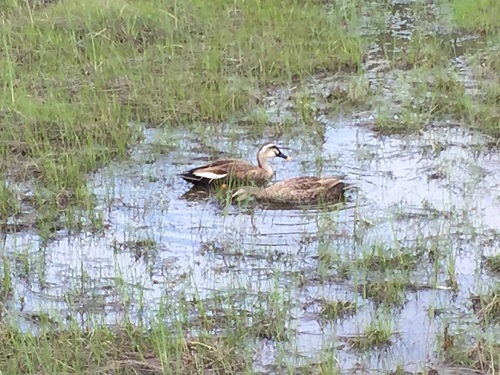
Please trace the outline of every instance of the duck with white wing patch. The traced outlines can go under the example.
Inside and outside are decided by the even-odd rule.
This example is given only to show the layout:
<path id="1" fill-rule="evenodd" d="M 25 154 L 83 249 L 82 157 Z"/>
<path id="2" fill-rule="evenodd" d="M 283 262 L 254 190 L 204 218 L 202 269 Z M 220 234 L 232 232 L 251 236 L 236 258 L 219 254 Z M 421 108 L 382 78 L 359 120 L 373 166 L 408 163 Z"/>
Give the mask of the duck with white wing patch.
<path id="1" fill-rule="evenodd" d="M 184 180 L 197 186 L 208 187 L 224 183 L 236 184 L 249 183 L 253 185 L 261 186 L 272 179 L 274 172 L 269 163 L 270 159 L 277 157 L 290 161 L 290 157 L 282 153 L 276 144 L 272 143 L 268 143 L 261 146 L 257 154 L 257 166 L 251 164 L 242 160 L 231 159 L 223 160 L 219 160 L 202 166 L 194 168 L 178 175 Z"/>

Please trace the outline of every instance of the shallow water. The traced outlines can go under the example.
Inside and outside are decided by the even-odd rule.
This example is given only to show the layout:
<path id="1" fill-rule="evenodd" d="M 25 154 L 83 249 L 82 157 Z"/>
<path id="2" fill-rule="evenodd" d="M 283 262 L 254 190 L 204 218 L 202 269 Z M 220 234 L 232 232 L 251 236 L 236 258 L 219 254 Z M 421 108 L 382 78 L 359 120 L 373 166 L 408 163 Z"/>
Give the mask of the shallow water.
<path id="1" fill-rule="evenodd" d="M 108 228 L 102 236 L 86 234 L 61 239 L 45 247 L 44 290 L 36 283 L 16 282 L 16 295 L 25 295 L 24 313 L 80 311 L 83 323 L 88 312 L 101 313 L 104 320 L 111 324 L 120 319 L 122 309 L 126 309 L 137 318 L 139 297 L 152 312 L 164 293 L 204 299 L 241 289 L 250 295 L 270 293 L 278 288 L 288 297 L 294 319 L 289 323 L 298 331 L 284 349 L 317 362 L 324 341 L 340 344 L 343 337 L 358 335 L 377 313 L 376 305 L 356 292 L 356 280 L 320 281 L 318 252 L 321 245 L 344 261 L 359 259 L 374 246 L 381 245 L 389 251 L 397 247 L 413 249 L 417 242 L 444 249 L 444 258 L 454 262 L 460 291 L 452 303 L 453 292 L 445 287 L 446 266 L 440 268 L 436 284 L 431 264 L 423 262 L 412 273 L 415 282 L 430 289 L 407 292 L 407 301 L 402 309 L 394 309 L 392 319 L 399 337 L 388 352 L 375 352 L 363 360 L 363 365 L 375 369 L 391 369 L 398 364 L 424 365 L 432 356 L 436 333 L 440 330 L 441 319 L 430 319 L 428 307 L 448 309 L 450 314 L 462 314 L 470 309 L 469 292 L 481 291 L 488 279 L 479 266 L 482 256 L 496 249 L 500 217 L 499 185 L 500 155 L 479 153 L 485 141 L 482 137 L 453 127 L 429 129 L 419 137 L 379 137 L 353 120 L 337 120 L 325 123 L 324 143 L 315 145 L 316 151 L 325 157 L 321 170 L 304 150 L 309 148 L 302 139 L 282 141 L 294 159 L 293 163 L 275 162 L 277 177 L 284 178 L 305 173 L 328 175 L 344 173 L 360 188 L 350 208 L 340 211 L 264 210 L 257 207 L 251 214 L 239 207 L 224 208 L 213 196 L 190 201 L 182 198 L 189 185 L 174 177 L 176 173 L 197 164 L 202 155 L 190 150 L 191 139 L 183 134 L 178 148 L 150 163 L 139 162 L 146 155 L 140 151 L 161 134 L 154 130 L 147 130 L 145 144 L 139 146 L 130 162 L 112 165 L 96 174 L 91 180 Z M 339 323 L 330 322 L 322 327 L 318 320 L 318 309 L 314 301 L 319 298 L 356 300 L 361 309 L 356 315 Z M 34 236 L 7 237 L 4 247 L 11 254 L 36 252 L 38 248 Z M 133 249 L 116 250 L 117 244 L 150 239 L 158 246 L 149 258 L 138 257 Z M 272 367 L 278 350 L 273 343 L 263 340 L 257 368 L 263 371 Z M 342 349 L 337 356 L 342 368 L 352 368 L 359 360 L 357 351 Z M 242 136 L 235 144 L 245 159 L 252 159 L 257 144 Z M 126 301 L 116 287 L 116 277 L 120 277 L 130 300 Z M 223 150 L 228 137 L 221 135 L 211 140 Z M 447 145 L 440 153 L 432 153 L 432 143 L 441 142 Z M 303 283 L 298 286 L 293 274 L 302 275 Z M 247 308 L 249 301 L 243 300 L 241 308 Z M 182 160 L 196 160 L 180 166 Z M 85 289 L 79 284 L 85 278 Z M 360 220 L 371 225 L 362 226 Z"/>
<path id="2" fill-rule="evenodd" d="M 498 251 L 500 222 L 500 154 L 488 151 L 489 139 L 452 122 L 436 121 L 416 136 L 381 136 L 370 129 L 376 113 L 362 112 L 348 116 L 330 115 L 320 107 L 315 128 L 297 123 L 287 132 L 265 127 L 260 134 L 232 124 L 213 128 L 204 135 L 184 132 L 172 134 L 153 129 L 144 129 L 145 140 L 134 149 L 131 161 L 109 165 L 88 179 L 97 199 L 96 213 L 102 212 L 106 226 L 103 234 L 69 235 L 61 230 L 58 239 L 46 245 L 34 234 L 20 233 L 4 236 L 3 251 L 13 260 L 25 257 L 36 260 L 31 276 L 23 274 L 20 264 L 16 270 L 14 301 L 23 301 L 9 308 L 13 321 L 21 310 L 20 324 L 26 331 L 37 328 L 28 318 L 46 313 L 56 316 L 77 315 L 83 325 L 98 319 L 110 324 L 120 321 L 125 311 L 136 321 L 154 313 L 162 298 L 210 301 L 216 296 L 240 295 L 231 307 L 252 312 L 265 296 L 278 290 L 292 319 L 286 325 L 293 330 L 287 342 L 262 339 L 255 342 L 255 369 L 264 372 L 274 372 L 277 363 L 287 362 L 294 366 L 320 362 L 324 348 L 337 348 L 336 356 L 342 370 L 357 369 L 388 371 L 401 364 L 410 371 L 420 370 L 435 359 L 436 337 L 443 329 L 443 322 L 458 317 L 464 321 L 472 318 L 470 295 L 485 290 L 491 280 L 482 267 L 482 257 Z M 345 175 L 358 188 L 347 208 L 340 210 L 266 210 L 259 206 L 254 209 L 221 204 L 214 196 L 185 195 L 190 186 L 174 175 L 207 161 L 209 157 L 237 157 L 252 161 L 262 140 L 275 140 L 294 160 L 290 163 L 274 160 L 277 180 L 298 175 Z M 407 290 L 405 304 L 389 309 L 395 335 L 392 347 L 361 354 L 344 343 L 350 338 L 363 333 L 365 327 L 383 313 L 374 301 L 357 292 L 357 286 L 374 275 L 359 273 L 340 278 L 337 265 L 367 258 L 378 247 L 388 254 L 420 253 L 421 249 L 437 249 L 439 260 L 437 267 L 423 255 L 410 274 L 416 290 Z M 386 62 L 378 37 L 384 32 L 401 39 L 408 39 L 417 30 L 427 29 L 430 24 L 416 24 L 409 4 L 399 2 L 390 14 L 380 3 L 371 7 L 382 7 L 383 27 L 364 25 L 374 35 L 374 44 L 368 58 L 366 80 L 382 88 L 382 100 L 396 101 L 406 93 L 403 70 L 378 73 Z M 350 77 L 341 73 L 331 77 L 317 76 L 302 88 L 278 88 L 270 92 L 266 109 L 269 120 L 277 124 L 285 118 L 297 119 L 290 94 L 298 90 L 321 94 Z M 356 301 L 359 311 L 352 317 L 324 322 L 319 319 L 319 299 Z M 450 64 L 472 92 L 476 88 L 464 57 L 451 57 Z M 447 286 L 449 263 L 454 265 L 459 289 L 456 293 Z M 157 157 L 151 157 L 154 145 L 173 143 L 175 148 Z M 433 318 L 428 309 L 444 309 L 445 313 Z M 324 254 L 330 255 L 336 262 L 324 265 Z M 396 268 L 386 278 L 401 271 Z"/>

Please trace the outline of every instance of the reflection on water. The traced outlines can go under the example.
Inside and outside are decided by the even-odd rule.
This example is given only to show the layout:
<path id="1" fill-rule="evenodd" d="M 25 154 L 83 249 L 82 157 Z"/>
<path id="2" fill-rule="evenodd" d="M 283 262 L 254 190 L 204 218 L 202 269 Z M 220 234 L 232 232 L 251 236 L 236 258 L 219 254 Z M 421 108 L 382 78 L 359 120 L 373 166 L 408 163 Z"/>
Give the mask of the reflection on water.
<path id="1" fill-rule="evenodd" d="M 477 268 L 481 256 L 490 249 L 484 241 L 499 225 L 499 156 L 480 154 L 484 140 L 479 136 L 454 128 L 431 129 L 418 138 L 381 138 L 352 121 L 325 122 L 325 142 L 315 146 L 327 160 L 321 166 L 321 175 L 344 173 L 359 186 L 354 203 L 344 210 L 266 210 L 259 206 L 252 209 L 225 205 L 212 196 L 192 190 L 188 184 L 174 177 L 176 173 L 195 164 L 174 164 L 175 160 L 196 160 L 197 152 L 190 151 L 190 137 L 181 138 L 178 149 L 149 164 L 140 163 L 142 149 L 160 134 L 150 129 L 145 140 L 129 163 L 112 165 L 96 174 L 91 180 L 108 228 L 102 236 L 87 234 L 61 239 L 40 250 L 34 236 L 22 235 L 8 237 L 4 246 L 12 254 L 22 254 L 43 251 L 44 271 L 37 283 L 16 282 L 16 295 L 25 295 L 24 312 L 80 311 L 82 322 L 89 313 L 100 313 L 108 324 L 119 320 L 123 309 L 137 317 L 139 297 L 152 311 L 164 293 L 209 299 L 216 292 L 232 291 L 241 287 L 251 293 L 267 293 L 275 290 L 277 278 L 281 290 L 289 296 L 295 321 L 291 322 L 297 332 L 288 349 L 314 359 L 325 341 L 337 342 L 361 332 L 377 312 L 372 302 L 361 298 L 352 282 L 340 281 L 320 282 L 318 253 L 325 245 L 341 259 L 352 261 L 361 257 L 373 246 L 412 248 L 418 243 L 446 247 L 454 258 L 461 293 L 456 297 L 454 308 L 458 311 L 469 304 L 467 291 L 480 289 L 480 283 L 488 279 Z M 405 307 L 394 313 L 394 328 L 400 335 L 394 346 L 383 356 L 374 355 L 366 361 L 375 368 L 394 365 L 390 358 L 404 358 L 405 363 L 424 363 L 431 352 L 439 322 L 429 318 L 427 307 L 449 308 L 453 293 L 444 287 L 408 292 Z M 350 300 L 356 299 L 361 307 L 358 314 L 339 323 L 320 324 L 312 310 L 300 308 L 319 298 Z M 307 139 L 290 139 L 279 142 L 288 146 L 295 159 L 295 163 L 275 163 L 278 179 L 300 175 L 305 168 L 310 174 L 319 174 L 318 168 L 305 151 Z M 415 283 L 432 286 L 434 273 L 428 270 L 430 264 L 423 264 L 414 273 Z M 241 137 L 235 144 L 242 157 L 251 160 L 256 144 Z M 342 367 L 351 367 L 358 361 L 356 352 L 341 350 L 338 357 Z M 139 241 L 152 243 L 155 251 L 148 251 L 148 258 L 141 258 L 134 247 Z M 268 346 L 261 356 L 263 370 L 272 364 L 275 353 Z M 211 140 L 223 151 L 228 140 L 221 134 Z M 128 296 L 126 302 L 115 286 L 118 276 Z M 446 272 L 439 272 L 437 286 L 445 286 Z M 293 274 L 303 274 L 302 286 L 288 277 Z M 433 145 L 439 142 L 447 145 L 439 152 L 433 152 Z"/>
<path id="2" fill-rule="evenodd" d="M 217 294 L 230 294 L 244 289 L 246 297 L 237 308 L 251 310 L 253 297 L 279 290 L 290 305 L 292 320 L 287 323 L 296 334 L 280 347 L 269 339 L 256 342 L 256 370 L 271 371 L 281 350 L 302 356 L 304 363 L 320 362 L 320 348 L 337 347 L 363 330 L 379 313 L 373 300 L 362 296 L 357 290 L 362 274 L 346 278 L 338 277 L 335 268 L 325 270 L 322 256 L 326 253 L 339 262 L 353 263 L 378 247 L 387 252 L 404 249 L 441 249 L 444 263 L 436 266 L 423 260 L 411 272 L 412 281 L 420 288 L 407 291 L 405 306 L 391 310 L 393 329 L 398 335 L 389 351 L 371 351 L 364 357 L 346 347 L 338 349 L 337 358 L 342 369 L 352 368 L 361 363 L 368 368 L 390 370 L 400 363 L 419 368 L 432 358 L 442 319 L 430 317 L 429 308 L 444 309 L 449 316 L 464 314 L 470 307 L 469 293 L 484 289 L 490 280 L 481 267 L 481 257 L 497 249 L 500 224 L 500 155 L 486 153 L 488 140 L 451 124 L 437 124 L 416 136 L 381 137 L 368 129 L 374 118 L 371 113 L 359 113 L 349 117 L 318 116 L 318 128 L 297 125 L 277 137 L 276 129 L 266 128 L 254 139 L 243 128 L 227 126 L 204 136 L 204 142 L 194 133 L 165 134 L 160 131 L 145 130 L 145 141 L 136 148 L 129 162 L 115 163 L 95 174 L 88 180 L 98 200 L 96 211 L 104 214 L 106 228 L 103 234 L 86 233 L 74 236 L 61 232 L 58 240 L 43 246 L 38 236 L 28 233 L 6 235 L 2 250 L 13 259 L 34 259 L 37 263 L 30 266 L 35 275 L 25 275 L 20 261 L 15 271 L 15 301 L 24 301 L 9 308 L 13 313 L 22 310 L 21 325 L 25 330 L 34 329 L 27 318 L 32 314 L 77 315 L 82 325 L 97 317 L 110 324 L 120 321 L 125 311 L 134 319 L 146 318 L 164 297 L 208 300 Z M 302 175 L 345 175 L 357 188 L 350 203 L 341 210 L 315 209 L 269 210 L 262 206 L 244 207 L 229 205 L 202 190 L 194 189 L 175 175 L 206 161 L 208 157 L 238 157 L 253 162 L 259 144 L 274 139 L 294 160 L 290 163 L 273 162 L 277 180 Z M 387 57 L 375 46 L 368 55 L 366 79 L 383 87 L 383 100 L 397 101 L 402 92 L 395 89 L 398 73 L 378 74 Z M 360 308 L 356 314 L 341 321 L 320 322 L 316 301 L 323 298 L 329 300 L 354 300 Z M 393 8 L 388 20 L 391 38 L 409 39 L 414 31 L 415 18 L 406 3 Z M 295 118 L 288 88 L 279 88 L 270 93 L 267 113 L 270 120 L 277 123 L 285 117 Z M 177 142 L 175 149 L 151 161 L 150 146 L 173 137 Z M 318 93 L 346 77 L 340 75 L 313 79 L 307 89 Z M 448 263 L 454 263 L 459 288 L 457 294 L 446 287 Z M 467 69 L 462 60 L 455 60 L 463 77 L 467 77 Z M 290 355 L 298 366 L 303 360 Z"/>

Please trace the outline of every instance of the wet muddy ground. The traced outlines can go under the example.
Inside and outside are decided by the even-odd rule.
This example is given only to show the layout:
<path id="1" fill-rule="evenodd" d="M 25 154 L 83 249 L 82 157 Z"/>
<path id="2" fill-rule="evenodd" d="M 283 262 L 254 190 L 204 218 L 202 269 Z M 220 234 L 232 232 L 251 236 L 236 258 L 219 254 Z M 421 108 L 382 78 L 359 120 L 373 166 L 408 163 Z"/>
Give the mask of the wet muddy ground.
<path id="1" fill-rule="evenodd" d="M 408 134 L 385 135 L 377 129 L 377 103 L 386 103 L 398 122 L 398 106 L 413 95 L 412 83 L 420 78 L 393 62 L 403 56 L 406 43 L 418 33 L 440 37 L 450 48 L 449 69 L 473 96 L 477 84 L 468 66 L 468 58 L 459 47 L 471 40 L 458 43 L 444 10 L 432 4 L 414 5 L 402 3 L 367 5 L 361 31 L 374 39 L 365 62 L 366 74 L 357 77 L 347 73 L 314 76 L 306 85 L 270 88 L 264 110 L 268 125 L 258 130 L 246 123 L 209 126 L 205 134 L 171 133 L 144 128 L 144 141 L 133 150 L 130 161 L 111 164 L 88 179 L 97 200 L 96 214 L 105 222 L 103 233 L 71 234 L 60 230 L 56 240 L 45 243 L 31 231 L 4 235 L 3 250 L 16 264 L 15 301 L 22 301 L 8 310 L 21 312 L 21 328 L 36 331 L 39 316 L 71 316 L 76 312 L 81 325 L 97 320 L 112 324 L 119 322 L 125 312 L 135 321 L 145 321 L 163 305 L 186 304 L 193 334 L 199 329 L 200 304 L 212 319 L 215 332 L 227 326 L 229 311 L 250 317 L 249 322 L 256 325 L 263 319 L 283 330 L 263 333 L 252 338 L 255 371 L 275 373 L 277 366 L 299 367 L 325 361 L 324 354 L 330 350 L 342 370 L 390 372 L 399 367 L 414 372 L 438 365 L 442 334 L 449 325 L 455 333 L 468 328 L 473 338 L 475 317 L 471 296 L 485 291 L 499 279 L 485 268 L 485 257 L 498 253 L 500 221 L 500 154 L 491 147 L 491 139 L 449 119 L 431 119 L 422 130 Z M 350 193 L 351 201 L 343 209 L 273 210 L 260 207 L 227 205 L 217 197 L 189 191 L 190 186 L 174 175 L 211 159 L 228 156 L 253 161 L 260 143 L 274 139 L 293 159 L 292 163 L 273 161 L 277 180 L 300 175 L 345 175 L 358 189 Z M 371 92 L 364 108 L 347 113 L 332 110 L 331 95 L 351 95 L 352 85 Z M 386 342 L 365 340 L 371 327 L 388 333 Z M 36 260 L 28 267 L 29 275 L 23 269 L 23 258 Z M 328 308 L 340 301 L 343 305 L 331 315 Z M 471 35 L 477 49 L 481 44 Z"/>

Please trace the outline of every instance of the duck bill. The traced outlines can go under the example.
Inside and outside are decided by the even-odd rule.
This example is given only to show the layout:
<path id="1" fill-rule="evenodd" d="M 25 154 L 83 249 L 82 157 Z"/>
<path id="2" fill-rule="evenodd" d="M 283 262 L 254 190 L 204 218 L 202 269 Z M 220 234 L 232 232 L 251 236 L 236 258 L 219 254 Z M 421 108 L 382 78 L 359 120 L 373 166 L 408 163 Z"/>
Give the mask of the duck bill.
<path id="1" fill-rule="evenodd" d="M 291 161 L 291 157 L 286 155 L 281 152 L 276 156 L 284 159 L 287 161 Z"/>

